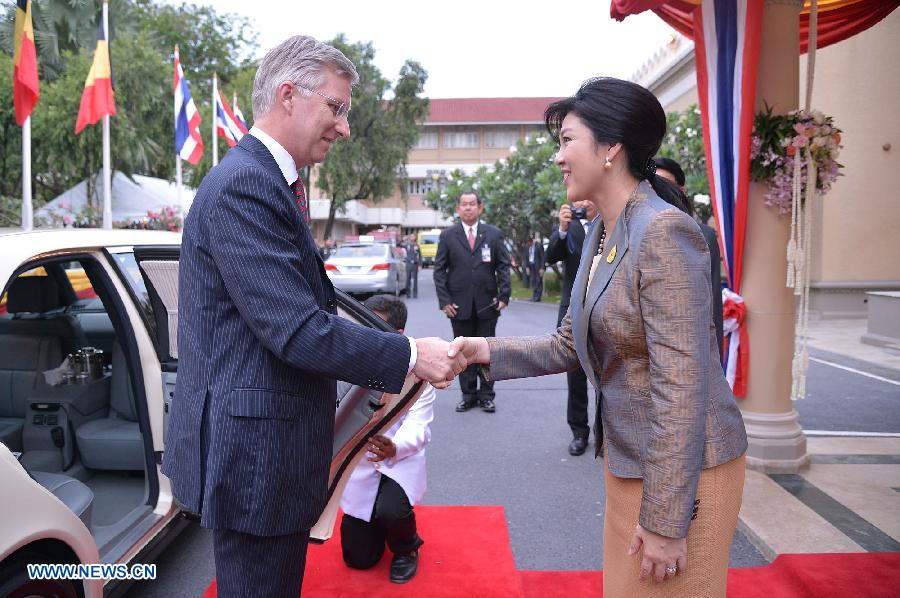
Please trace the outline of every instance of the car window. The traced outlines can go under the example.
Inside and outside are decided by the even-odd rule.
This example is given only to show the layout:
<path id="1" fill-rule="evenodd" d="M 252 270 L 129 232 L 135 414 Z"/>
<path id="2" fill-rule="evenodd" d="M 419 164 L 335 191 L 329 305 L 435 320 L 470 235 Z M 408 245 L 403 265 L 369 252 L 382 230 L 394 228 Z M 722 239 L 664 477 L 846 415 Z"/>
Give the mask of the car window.
<path id="1" fill-rule="evenodd" d="M 420 244 L 426 245 L 431 244 L 437 244 L 439 239 L 439 235 L 422 235 Z"/>
<path id="2" fill-rule="evenodd" d="M 77 261 L 74 261 L 62 264 L 62 266 L 75 294 L 79 300 L 96 300 L 98 297 L 81 263 Z"/>
<path id="3" fill-rule="evenodd" d="M 332 257 L 349 258 L 353 257 L 357 258 L 364 257 L 384 257 L 387 246 L 371 244 L 369 245 L 345 245 L 338 248 L 332 255 Z"/>
<path id="4" fill-rule="evenodd" d="M 147 324 L 152 338 L 156 338 L 156 320 L 145 283 L 138 266 L 133 252 L 118 252 L 111 254 L 135 297 Z"/>
<path id="5" fill-rule="evenodd" d="M 19 277 L 34 276 L 48 276 L 47 271 L 43 267 L 39 267 L 27 271 L 19 275 Z M 3 293 L 2 297 L 0 297 L 0 315 L 7 315 L 7 293 Z"/>

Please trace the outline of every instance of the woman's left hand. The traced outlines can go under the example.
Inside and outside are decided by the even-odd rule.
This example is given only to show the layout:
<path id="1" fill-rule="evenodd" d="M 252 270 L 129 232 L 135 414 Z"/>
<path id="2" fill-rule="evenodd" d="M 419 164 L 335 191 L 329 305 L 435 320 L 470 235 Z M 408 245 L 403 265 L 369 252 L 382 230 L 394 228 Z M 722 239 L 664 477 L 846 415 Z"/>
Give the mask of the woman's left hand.
<path id="1" fill-rule="evenodd" d="M 637 525 L 629 549 L 629 555 L 636 555 L 643 548 L 643 556 L 640 571 L 640 580 L 643 581 L 652 575 L 657 582 L 661 582 L 685 571 L 687 559 L 687 547 L 686 538 L 670 538 L 662 536 L 645 529 L 641 525 Z"/>

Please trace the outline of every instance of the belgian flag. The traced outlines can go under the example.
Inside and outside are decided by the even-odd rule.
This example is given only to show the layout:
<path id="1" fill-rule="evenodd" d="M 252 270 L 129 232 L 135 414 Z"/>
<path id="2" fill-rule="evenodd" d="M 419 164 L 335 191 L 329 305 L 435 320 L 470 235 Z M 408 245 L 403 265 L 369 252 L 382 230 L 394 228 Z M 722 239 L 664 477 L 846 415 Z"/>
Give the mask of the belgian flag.
<path id="1" fill-rule="evenodd" d="M 23 126 L 26 120 L 32 112 L 39 99 L 39 84 L 35 43 L 30 0 L 17 0 L 15 22 L 13 91 L 16 120 L 19 126 Z"/>
<path id="2" fill-rule="evenodd" d="M 116 114 L 112 81 L 112 73 L 108 39 L 108 34 L 101 19 L 98 31 L 98 42 L 94 53 L 93 62 L 86 80 L 74 133 L 79 134 L 87 124 L 96 124 L 103 116 Z"/>

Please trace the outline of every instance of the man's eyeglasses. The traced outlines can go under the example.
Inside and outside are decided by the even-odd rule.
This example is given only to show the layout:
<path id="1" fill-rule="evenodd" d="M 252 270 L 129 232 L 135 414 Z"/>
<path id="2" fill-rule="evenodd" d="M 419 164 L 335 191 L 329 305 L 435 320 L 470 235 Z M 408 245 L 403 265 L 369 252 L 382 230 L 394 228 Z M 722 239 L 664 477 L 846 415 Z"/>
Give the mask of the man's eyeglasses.
<path id="1" fill-rule="evenodd" d="M 331 97 L 316 90 L 311 89 L 301 85 L 294 83 L 295 86 L 299 88 L 316 94 L 322 97 L 328 101 L 327 104 L 332 111 L 335 118 L 341 118 L 347 116 L 351 108 L 350 104 Z"/>

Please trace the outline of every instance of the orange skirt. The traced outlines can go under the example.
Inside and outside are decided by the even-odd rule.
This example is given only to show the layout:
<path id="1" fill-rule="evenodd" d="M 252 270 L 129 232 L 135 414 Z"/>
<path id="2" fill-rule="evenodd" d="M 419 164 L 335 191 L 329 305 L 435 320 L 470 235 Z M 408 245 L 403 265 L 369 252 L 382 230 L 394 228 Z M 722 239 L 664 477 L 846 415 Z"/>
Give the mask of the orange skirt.
<path id="1" fill-rule="evenodd" d="M 686 571 L 657 584 L 650 578 L 643 582 L 639 581 L 642 552 L 629 557 L 628 551 L 639 517 L 642 498 L 642 479 L 616 478 L 605 466 L 606 500 L 604 532 L 603 575 L 603 596 L 607 598 L 650 597 L 705 598 L 725 597 L 729 552 L 736 526 L 742 499 L 745 471 L 745 457 L 742 456 L 727 463 L 701 471 L 697 494 L 700 503 L 696 519 L 691 522 L 687 538 L 688 553 Z"/>

